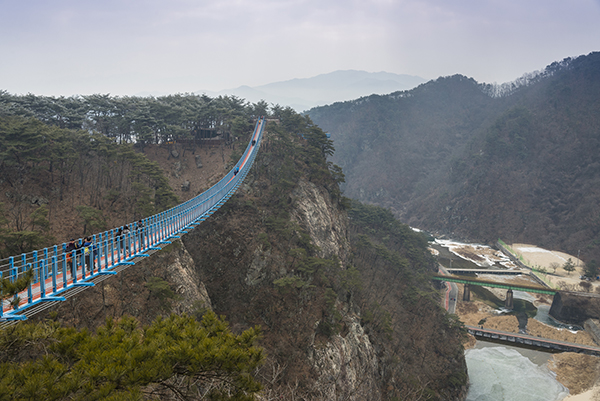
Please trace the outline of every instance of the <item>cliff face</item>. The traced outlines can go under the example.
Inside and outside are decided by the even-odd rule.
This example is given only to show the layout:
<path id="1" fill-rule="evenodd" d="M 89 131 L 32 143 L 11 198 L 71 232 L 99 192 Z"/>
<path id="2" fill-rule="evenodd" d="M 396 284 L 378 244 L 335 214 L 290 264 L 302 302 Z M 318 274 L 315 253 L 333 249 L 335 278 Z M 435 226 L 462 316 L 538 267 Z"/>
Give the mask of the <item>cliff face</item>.
<path id="1" fill-rule="evenodd" d="M 348 331 L 345 336 L 337 335 L 333 337 L 322 347 L 313 347 L 308 352 L 309 359 L 318 375 L 314 388 L 322 400 L 346 399 L 361 400 L 382 400 L 381 381 L 379 376 L 380 368 L 380 363 L 375 351 L 375 348 L 360 323 L 360 317 L 355 314 L 347 314 Z"/>
<path id="2" fill-rule="evenodd" d="M 374 346 L 361 325 L 360 313 L 351 302 L 341 302 L 336 299 L 334 307 L 343 317 L 346 333 L 331 336 L 327 342 L 312 342 L 307 354 L 309 363 L 316 373 L 316 382 L 311 386 L 320 399 L 377 400 L 381 399 L 381 380 L 379 376 L 379 364 Z M 326 189 L 302 178 L 292 192 L 292 201 L 295 206 L 291 213 L 291 219 L 307 230 L 315 247 L 317 255 L 322 258 L 337 258 L 343 267 L 349 262 L 350 246 L 348 231 L 348 216 L 332 200 Z M 321 322 L 316 321 L 314 339 L 316 336 L 316 330 Z"/>
<path id="3" fill-rule="evenodd" d="M 432 287 L 426 272 L 433 267 L 424 239 L 383 212 L 371 210 L 367 212 L 378 223 L 350 220 L 331 178 L 320 179 L 302 156 L 302 152 L 310 153 L 311 141 L 284 132 L 281 127 L 269 126 L 269 131 L 253 170 L 240 190 L 222 209 L 182 240 L 194 260 L 201 280 L 205 284 L 215 312 L 226 316 L 236 331 L 260 324 L 264 337 L 262 343 L 268 354 L 266 363 L 259 373 L 269 397 L 316 399 L 379 400 L 397 397 L 404 399 L 460 399 L 464 393 L 467 378 L 458 324 L 439 308 L 439 295 Z"/>
<path id="4" fill-rule="evenodd" d="M 361 324 L 360 312 L 353 303 L 336 299 L 330 300 L 344 328 L 340 333 L 325 335 L 323 326 L 328 319 L 322 285 L 306 283 L 278 286 L 273 282 L 286 277 L 296 277 L 300 280 L 308 280 L 286 253 L 287 245 L 264 240 L 266 234 L 260 220 L 266 220 L 269 210 L 258 208 L 256 213 L 249 212 L 243 205 L 252 198 L 253 186 L 261 186 L 256 179 L 251 186 L 246 186 L 223 215 L 218 213 L 184 239 L 210 295 L 215 311 L 219 314 L 225 314 L 235 328 L 240 330 L 259 324 L 265 333 L 263 343 L 268 353 L 267 363 L 260 373 L 267 385 L 266 392 L 273 396 L 291 397 L 295 394 L 315 399 L 381 400 L 381 378 L 375 348 Z M 332 268 L 339 269 L 347 264 L 350 251 L 347 215 L 335 205 L 326 189 L 301 178 L 286 200 L 294 205 L 289 214 L 289 226 L 299 231 L 290 235 L 287 242 L 294 242 L 297 236 L 306 234 L 305 240 L 310 239 L 316 257 L 333 259 Z"/>
<path id="5" fill-rule="evenodd" d="M 348 235 L 348 218 L 346 213 L 342 212 L 337 205 L 333 205 L 330 194 L 325 189 L 301 178 L 292 194 L 292 200 L 295 206 L 291 216 L 301 227 L 305 227 L 309 234 L 313 243 L 317 248 L 318 257 L 326 258 L 336 255 L 341 261 L 347 261 L 350 250 Z"/>

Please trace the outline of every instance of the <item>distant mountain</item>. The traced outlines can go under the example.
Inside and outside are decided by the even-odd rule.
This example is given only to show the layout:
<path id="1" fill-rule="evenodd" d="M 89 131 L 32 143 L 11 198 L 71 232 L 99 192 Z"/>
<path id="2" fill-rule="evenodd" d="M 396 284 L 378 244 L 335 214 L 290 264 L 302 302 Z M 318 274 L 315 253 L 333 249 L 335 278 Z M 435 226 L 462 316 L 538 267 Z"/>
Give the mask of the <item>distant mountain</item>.
<path id="1" fill-rule="evenodd" d="M 423 78 L 416 76 L 383 72 L 373 73 L 363 71 L 345 70 L 319 75 L 311 78 L 295 79 L 272 83 L 256 87 L 242 86 L 237 88 L 224 90 L 218 92 L 206 91 L 197 91 L 198 95 L 203 93 L 212 97 L 222 95 L 234 95 L 254 103 L 263 100 L 270 104 L 277 104 L 291 107 L 297 111 L 303 111 L 318 106 L 357 98 L 374 94 L 387 94 L 398 91 L 411 89 L 425 82 Z"/>
<path id="2" fill-rule="evenodd" d="M 307 112 L 312 120 L 331 135 L 336 150 L 333 161 L 342 167 L 346 178 L 344 195 L 389 208 L 403 221 L 417 227 L 465 239 L 493 243 L 499 237 L 508 242 L 526 242 L 581 255 L 587 261 L 600 258 L 600 51 L 589 55 L 554 63 L 538 74 L 529 74 L 512 84 L 499 87 L 482 84 L 461 75 L 439 78 L 411 90 L 382 96 L 375 95 L 312 109 Z"/>

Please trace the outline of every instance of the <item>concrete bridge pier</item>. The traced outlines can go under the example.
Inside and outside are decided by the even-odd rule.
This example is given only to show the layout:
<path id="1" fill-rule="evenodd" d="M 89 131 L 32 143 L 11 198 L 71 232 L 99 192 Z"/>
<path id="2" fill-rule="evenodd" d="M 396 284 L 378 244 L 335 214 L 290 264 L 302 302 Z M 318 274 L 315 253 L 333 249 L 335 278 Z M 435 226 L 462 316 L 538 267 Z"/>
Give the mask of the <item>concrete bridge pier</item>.
<path id="1" fill-rule="evenodd" d="M 464 286 L 463 297 L 463 301 L 470 301 L 470 285 L 467 283 L 465 283 Z"/>
<path id="2" fill-rule="evenodd" d="M 514 307 L 513 295 L 513 291 L 510 289 L 508 289 L 507 292 L 505 302 L 505 307 L 512 310 Z"/>

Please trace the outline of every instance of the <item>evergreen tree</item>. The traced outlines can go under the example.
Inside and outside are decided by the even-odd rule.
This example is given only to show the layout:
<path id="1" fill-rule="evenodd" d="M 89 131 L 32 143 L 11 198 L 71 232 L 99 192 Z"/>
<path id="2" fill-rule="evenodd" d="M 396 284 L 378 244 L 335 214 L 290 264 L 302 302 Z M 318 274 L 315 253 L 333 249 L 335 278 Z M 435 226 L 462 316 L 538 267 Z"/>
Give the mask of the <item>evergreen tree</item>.
<path id="1" fill-rule="evenodd" d="M 563 269 L 569 273 L 567 274 L 571 274 L 571 272 L 575 271 L 575 267 L 571 259 L 572 258 L 568 258 L 567 262 L 563 265 Z"/>
<path id="2" fill-rule="evenodd" d="M 585 267 L 585 274 L 587 277 L 594 278 L 598 276 L 599 270 L 598 264 L 596 260 L 594 259 L 587 263 Z"/>
<path id="3" fill-rule="evenodd" d="M 63 400 L 131 400 L 175 398 L 179 399 L 252 400 L 261 387 L 252 374 L 263 359 L 263 350 L 255 345 L 260 333 L 258 328 L 251 328 L 238 335 L 233 334 L 224 320 L 209 311 L 200 322 L 190 317 L 173 315 L 165 319 L 158 318 L 150 327 L 140 328 L 136 320 L 128 316 L 117 321 L 110 319 L 94 333 L 83 330 L 61 327 L 55 323 L 19 324 L 0 331 L 0 400 Z"/>

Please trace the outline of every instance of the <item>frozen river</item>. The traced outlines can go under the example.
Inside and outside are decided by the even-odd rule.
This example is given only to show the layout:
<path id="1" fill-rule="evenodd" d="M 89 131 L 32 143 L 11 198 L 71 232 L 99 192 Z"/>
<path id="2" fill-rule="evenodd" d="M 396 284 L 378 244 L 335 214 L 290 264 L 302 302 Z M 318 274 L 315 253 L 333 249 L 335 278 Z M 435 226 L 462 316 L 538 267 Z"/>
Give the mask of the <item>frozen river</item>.
<path id="1" fill-rule="evenodd" d="M 560 401 L 568 395 L 568 390 L 555 379 L 555 375 L 548 369 L 547 362 L 552 354 L 542 352 L 478 341 L 476 347 L 465 352 L 468 369 L 470 386 L 466 401 Z"/>
<path id="2" fill-rule="evenodd" d="M 544 352 L 481 341 L 477 341 L 476 347 L 465 352 L 470 384 L 467 401 L 557 401 L 562 400 L 569 394 L 567 389 L 555 379 L 555 374 L 546 366 L 552 354 Z M 452 265 L 458 265 L 462 268 L 476 268 L 495 267 L 514 268 L 507 258 L 484 245 L 468 244 L 452 241 L 436 241 L 435 248 L 439 251 L 438 258 L 442 263 L 444 258 Z M 551 319 L 548 315 L 549 305 L 540 305 L 536 318 L 546 324 L 552 324 Z M 514 297 L 533 303 L 536 299 L 526 292 L 514 291 Z"/>

